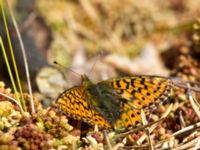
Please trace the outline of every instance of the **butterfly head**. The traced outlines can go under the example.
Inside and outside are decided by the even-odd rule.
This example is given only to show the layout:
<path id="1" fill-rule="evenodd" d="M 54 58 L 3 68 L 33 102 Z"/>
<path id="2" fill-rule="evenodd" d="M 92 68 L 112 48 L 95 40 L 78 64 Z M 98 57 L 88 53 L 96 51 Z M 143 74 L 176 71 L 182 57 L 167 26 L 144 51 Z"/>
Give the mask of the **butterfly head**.
<path id="1" fill-rule="evenodd" d="M 81 76 L 82 81 L 82 85 L 86 86 L 84 87 L 88 87 L 92 85 L 93 85 L 93 84 L 90 79 L 89 79 L 87 75 L 86 76 L 85 74 Z"/>

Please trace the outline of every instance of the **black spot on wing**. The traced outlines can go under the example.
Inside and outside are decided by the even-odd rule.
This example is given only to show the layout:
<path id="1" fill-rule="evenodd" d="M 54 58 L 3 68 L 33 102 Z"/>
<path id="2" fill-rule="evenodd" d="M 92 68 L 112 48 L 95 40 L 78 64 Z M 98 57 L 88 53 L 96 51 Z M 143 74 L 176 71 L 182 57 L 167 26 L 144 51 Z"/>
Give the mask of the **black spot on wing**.
<path id="1" fill-rule="evenodd" d="M 130 85 L 130 81 L 129 83 L 126 79 L 121 80 L 126 84 L 126 89 L 129 89 Z"/>
<path id="2" fill-rule="evenodd" d="M 116 80 L 116 83 L 117 87 L 121 87 L 120 80 Z"/>
<path id="3" fill-rule="evenodd" d="M 131 86 L 134 87 L 136 86 L 134 84 L 135 80 L 135 79 L 131 79 Z"/>
<path id="4" fill-rule="evenodd" d="M 145 78 L 143 78 L 140 80 L 140 84 L 145 85 Z"/>

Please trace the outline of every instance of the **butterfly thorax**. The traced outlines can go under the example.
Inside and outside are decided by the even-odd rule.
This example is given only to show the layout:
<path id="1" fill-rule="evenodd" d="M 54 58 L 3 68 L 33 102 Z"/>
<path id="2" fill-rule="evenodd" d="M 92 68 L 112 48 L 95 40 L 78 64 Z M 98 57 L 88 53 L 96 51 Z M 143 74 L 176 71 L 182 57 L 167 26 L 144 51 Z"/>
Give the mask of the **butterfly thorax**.
<path id="1" fill-rule="evenodd" d="M 88 76 L 83 76 L 82 79 L 82 83 L 86 90 L 88 94 L 88 98 L 87 100 L 91 108 L 94 109 L 101 115 L 111 124 L 113 125 L 117 120 L 120 116 L 120 106 L 119 101 L 116 100 L 119 99 L 113 90 L 109 86 L 108 84 L 95 84 L 90 81 L 87 77 Z"/>

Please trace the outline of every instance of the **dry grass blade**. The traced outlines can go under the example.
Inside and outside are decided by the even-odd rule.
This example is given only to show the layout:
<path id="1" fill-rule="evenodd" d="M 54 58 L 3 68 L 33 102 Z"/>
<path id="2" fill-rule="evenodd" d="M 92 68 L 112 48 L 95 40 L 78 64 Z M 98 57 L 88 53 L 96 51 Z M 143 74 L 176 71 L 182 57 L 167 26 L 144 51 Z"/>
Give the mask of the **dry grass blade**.
<path id="1" fill-rule="evenodd" d="M 191 141 L 184 144 L 182 144 L 177 147 L 176 148 L 176 149 L 181 150 L 186 150 L 192 148 L 190 149 L 195 150 L 194 145 L 195 147 L 198 142 L 199 142 L 200 138 L 195 138 L 195 139 Z"/>
<path id="2" fill-rule="evenodd" d="M 153 150 L 154 150 L 154 149 L 150 135 L 150 131 L 148 126 L 145 130 L 148 142 L 150 146 L 150 149 Z M 143 125 L 147 125 L 148 123 L 147 118 L 146 120 L 146 116 L 143 110 L 141 110 L 141 113 Z M 142 141 L 140 141 L 140 138 L 137 142 L 140 146 L 142 143 Z"/>
<path id="3" fill-rule="evenodd" d="M 183 116 L 182 111 L 179 111 L 179 118 L 180 124 L 182 128 L 186 127 L 186 124 Z"/>
<path id="4" fill-rule="evenodd" d="M 170 113 L 173 106 L 173 104 L 171 104 L 168 109 L 163 115 L 161 118 L 164 118 L 170 114 L 168 113 Z M 149 126 L 149 131 L 150 133 L 157 127 L 158 123 L 158 122 L 154 124 L 150 127 Z M 146 135 L 142 135 L 139 140 L 141 141 L 139 142 L 143 142 L 146 138 Z"/>
<path id="5" fill-rule="evenodd" d="M 0 94 L 1 95 L 5 97 L 9 100 L 17 104 L 17 105 L 20 109 L 23 114 L 24 114 L 24 111 L 20 103 L 15 99 L 5 94 L 1 93 Z"/>
<path id="6" fill-rule="evenodd" d="M 200 138 L 198 138 L 198 141 L 195 146 L 193 150 L 197 150 L 200 149 Z"/>
<path id="7" fill-rule="evenodd" d="M 200 122 L 197 123 L 189 126 L 188 126 L 172 134 L 174 135 L 171 136 L 178 136 L 185 133 L 186 132 L 188 132 L 195 131 L 195 130 L 200 128 Z"/>
<path id="8" fill-rule="evenodd" d="M 193 132 L 193 133 L 188 136 L 189 137 L 190 135 L 194 135 L 192 134 L 198 129 L 200 129 L 200 122 L 197 123 L 192 125 L 191 125 L 180 130 L 172 134 L 172 136 L 171 136 L 167 139 L 164 140 L 156 144 L 155 147 L 157 148 L 162 147 L 160 146 L 167 142 L 171 141 L 171 139 L 175 139 L 175 137 L 181 136 L 183 133 L 183 135 L 189 132 Z M 185 147 L 189 147 L 193 142 L 194 144 L 194 141 L 186 142 L 189 140 L 183 140 L 183 142 L 181 143 L 185 143 L 187 144 L 183 144 L 180 146 L 179 145 L 180 149 L 184 149 Z"/>
<path id="9" fill-rule="evenodd" d="M 171 79 L 174 84 L 175 85 L 181 88 L 188 89 L 188 85 L 192 85 L 190 84 L 195 85 L 196 85 L 196 87 L 190 87 L 189 86 L 190 90 L 197 92 L 200 92 L 200 88 L 198 86 L 200 86 L 200 83 L 199 82 L 185 81 L 185 82 L 178 78 L 173 77 L 172 79 L 171 77 Z"/>
<path id="10" fill-rule="evenodd" d="M 190 84 L 187 84 L 188 88 L 187 95 L 188 93 L 189 100 L 192 107 L 199 119 L 200 119 L 200 107 L 199 109 L 198 105 L 196 105 L 194 98 L 193 98 Z"/>
<path id="11" fill-rule="evenodd" d="M 108 145 L 108 149 L 111 150 L 112 150 L 112 146 L 108 137 L 108 135 L 106 131 L 107 130 L 103 130 L 103 133 L 105 137 L 107 145 Z"/>

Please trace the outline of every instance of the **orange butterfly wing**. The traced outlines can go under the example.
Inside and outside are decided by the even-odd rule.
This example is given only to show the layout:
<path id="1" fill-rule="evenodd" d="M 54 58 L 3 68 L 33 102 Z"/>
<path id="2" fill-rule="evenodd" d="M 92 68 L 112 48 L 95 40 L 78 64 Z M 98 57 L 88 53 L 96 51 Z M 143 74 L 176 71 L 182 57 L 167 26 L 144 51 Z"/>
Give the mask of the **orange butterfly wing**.
<path id="1" fill-rule="evenodd" d="M 77 86 L 67 90 L 59 96 L 55 104 L 58 109 L 59 109 L 66 114 L 71 117 L 78 120 L 82 120 L 87 123 L 93 125 L 98 125 L 99 128 L 111 128 L 111 125 L 101 116 L 100 116 L 98 112 L 97 112 L 89 106 L 87 98 L 89 93 L 85 90 L 84 86 Z"/>
<path id="2" fill-rule="evenodd" d="M 114 91 L 118 96 L 119 94 L 122 100 L 123 98 L 125 102 L 120 103 L 121 111 L 121 116 L 116 122 L 114 126 L 115 130 L 122 129 L 126 129 L 131 127 L 138 126 L 142 125 L 141 110 L 142 108 L 148 114 L 150 109 L 156 108 L 159 105 L 166 100 L 169 96 L 173 85 L 172 84 L 171 80 L 163 77 L 147 76 L 137 76 L 133 77 L 127 77 L 116 79 L 104 81 L 103 81 L 98 84 L 105 84 L 105 82 L 110 85 L 107 85 L 114 89 Z"/>

